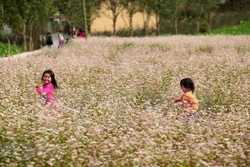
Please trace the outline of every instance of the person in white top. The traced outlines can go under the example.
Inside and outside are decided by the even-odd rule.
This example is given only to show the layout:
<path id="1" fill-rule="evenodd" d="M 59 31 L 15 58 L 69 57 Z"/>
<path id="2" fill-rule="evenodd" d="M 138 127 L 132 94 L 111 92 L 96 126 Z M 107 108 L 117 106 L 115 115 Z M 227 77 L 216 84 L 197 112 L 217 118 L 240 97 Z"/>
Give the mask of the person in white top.
<path id="1" fill-rule="evenodd" d="M 60 29 L 58 36 L 59 40 L 59 44 L 58 48 L 65 46 L 64 45 L 64 37 L 61 30 Z"/>

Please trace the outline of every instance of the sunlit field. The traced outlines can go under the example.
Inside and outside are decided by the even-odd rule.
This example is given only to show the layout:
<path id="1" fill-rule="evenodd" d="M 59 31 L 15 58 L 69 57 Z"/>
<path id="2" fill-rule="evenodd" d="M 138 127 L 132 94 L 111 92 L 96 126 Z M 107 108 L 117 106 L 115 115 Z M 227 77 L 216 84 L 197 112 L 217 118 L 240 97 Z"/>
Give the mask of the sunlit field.
<path id="1" fill-rule="evenodd" d="M 160 166 L 199 167 L 230 166 L 247 167 L 250 163 L 250 36 L 171 36 L 167 37 L 121 38 L 90 37 L 88 41 L 77 39 L 69 43 L 62 49 L 45 50 L 41 53 L 27 57 L 15 58 L 0 58 L 0 71 L 1 77 L 0 90 L 0 166 L 57 166 L 96 167 L 103 166 L 116 167 L 120 166 L 125 167 L 140 166 L 147 167 Z M 181 104 L 173 104 L 169 99 L 173 97 L 180 97 L 182 93 L 179 83 L 181 79 L 188 77 L 192 78 L 196 86 L 195 94 L 200 104 L 199 114 L 200 118 L 196 120 L 176 120 L 176 114 L 180 112 Z M 43 106 L 43 98 L 34 90 L 37 84 L 42 85 L 41 80 L 42 74 L 45 69 L 53 69 L 59 87 L 56 91 L 57 102 L 60 107 L 55 111 Z"/>

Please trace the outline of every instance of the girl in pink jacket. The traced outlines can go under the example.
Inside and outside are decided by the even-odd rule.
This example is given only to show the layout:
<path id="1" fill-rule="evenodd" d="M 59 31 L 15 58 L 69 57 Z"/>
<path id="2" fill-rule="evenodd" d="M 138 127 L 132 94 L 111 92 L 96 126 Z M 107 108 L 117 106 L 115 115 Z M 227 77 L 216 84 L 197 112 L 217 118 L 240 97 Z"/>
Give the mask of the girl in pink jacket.
<path id="1" fill-rule="evenodd" d="M 54 90 L 54 89 L 58 88 L 54 73 L 53 72 L 52 70 L 47 70 L 45 71 L 44 72 L 42 76 L 42 80 L 44 84 L 43 87 L 44 88 L 39 88 L 41 87 L 37 85 L 36 87 L 36 91 L 45 98 L 45 102 L 44 105 L 48 104 L 49 102 L 50 104 L 54 109 L 56 105 Z"/>

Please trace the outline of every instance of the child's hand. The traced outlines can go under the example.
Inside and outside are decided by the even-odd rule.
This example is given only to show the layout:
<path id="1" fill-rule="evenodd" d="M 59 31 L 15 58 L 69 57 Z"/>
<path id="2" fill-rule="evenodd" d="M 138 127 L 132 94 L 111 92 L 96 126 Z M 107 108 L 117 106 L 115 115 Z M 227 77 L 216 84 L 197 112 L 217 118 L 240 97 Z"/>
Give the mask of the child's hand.
<path id="1" fill-rule="evenodd" d="M 175 102 L 176 98 L 172 97 L 169 99 L 171 102 Z"/>

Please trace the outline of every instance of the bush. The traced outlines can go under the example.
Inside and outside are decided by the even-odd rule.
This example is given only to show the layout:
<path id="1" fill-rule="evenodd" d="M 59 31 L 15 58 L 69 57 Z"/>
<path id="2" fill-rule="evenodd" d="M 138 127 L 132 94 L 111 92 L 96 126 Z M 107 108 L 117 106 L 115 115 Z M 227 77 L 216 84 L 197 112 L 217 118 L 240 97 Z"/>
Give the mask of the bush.
<path id="1" fill-rule="evenodd" d="M 10 48 L 9 54 L 8 51 L 8 44 L 5 44 L 0 42 L 0 57 L 7 57 L 8 55 L 12 55 L 17 54 L 23 52 L 22 48 L 19 47 L 15 45 L 11 45 Z"/>
<path id="2" fill-rule="evenodd" d="M 240 24 L 237 26 L 232 27 L 228 27 L 220 29 L 215 30 L 210 33 L 207 34 L 213 34 L 213 35 L 217 34 L 232 35 L 249 35 L 250 33 L 250 21 L 245 21 L 247 22 L 244 22 Z"/>

